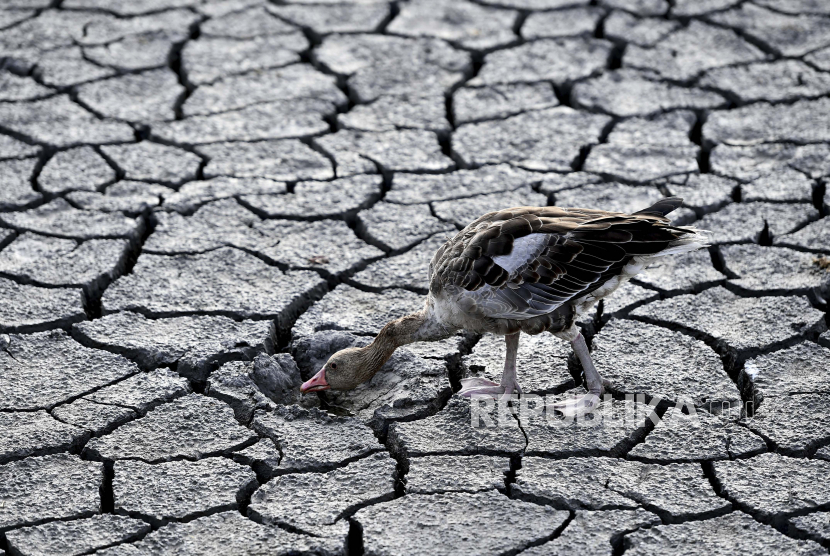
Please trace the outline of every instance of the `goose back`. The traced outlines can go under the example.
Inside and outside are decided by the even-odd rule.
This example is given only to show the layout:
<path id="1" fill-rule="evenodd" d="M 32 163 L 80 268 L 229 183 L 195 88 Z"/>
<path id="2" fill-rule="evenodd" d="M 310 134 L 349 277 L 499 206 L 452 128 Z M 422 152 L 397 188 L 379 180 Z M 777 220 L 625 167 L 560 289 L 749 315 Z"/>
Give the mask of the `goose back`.
<path id="1" fill-rule="evenodd" d="M 681 204 L 680 198 L 668 198 L 632 215 L 591 209 L 550 207 L 517 207 L 485 214 L 462 230 L 437 251 L 430 265 L 430 292 L 432 296 L 452 302 L 465 314 L 481 320 L 504 320 L 509 328 L 548 329 L 570 325 L 579 308 L 573 308 L 593 292 L 606 295 L 622 282 L 617 278 L 632 273 L 630 263 L 643 261 L 662 252 L 694 249 L 700 246 L 694 229 L 671 226 L 665 215 Z M 531 321 L 524 324 L 513 321 Z"/>

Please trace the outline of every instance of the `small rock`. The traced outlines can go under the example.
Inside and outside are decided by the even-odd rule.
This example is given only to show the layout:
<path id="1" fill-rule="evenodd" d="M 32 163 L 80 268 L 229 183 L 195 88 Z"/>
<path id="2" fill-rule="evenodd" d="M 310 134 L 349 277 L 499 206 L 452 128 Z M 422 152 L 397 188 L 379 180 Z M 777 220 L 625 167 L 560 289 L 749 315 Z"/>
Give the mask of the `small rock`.
<path id="1" fill-rule="evenodd" d="M 231 407 L 238 422 L 245 425 L 249 424 L 256 410 L 270 410 L 274 408 L 274 403 L 266 397 L 252 377 L 253 366 L 251 362 L 239 361 L 232 361 L 223 365 L 209 376 L 206 383 L 205 394 L 225 402 Z"/>

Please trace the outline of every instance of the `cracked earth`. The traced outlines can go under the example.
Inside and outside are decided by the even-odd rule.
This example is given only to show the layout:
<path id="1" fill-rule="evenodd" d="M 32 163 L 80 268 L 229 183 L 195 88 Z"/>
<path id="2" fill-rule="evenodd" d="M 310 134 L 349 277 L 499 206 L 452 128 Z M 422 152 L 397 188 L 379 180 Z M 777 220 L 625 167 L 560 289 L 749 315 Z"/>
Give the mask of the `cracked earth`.
<path id="1" fill-rule="evenodd" d="M 723 554 L 828 554 L 830 536 L 830 334 L 827 330 L 830 278 L 830 4 L 821 0 L 294 0 L 0 0 L 0 519 L 0 555 L 154 555 Z M 713 247 L 652 265 L 580 323 L 599 370 L 614 383 L 601 411 L 635 418 L 555 426 L 506 411 L 505 427 L 471 428 L 471 402 L 453 395 L 464 376 L 499 377 L 505 352 L 501 338 L 468 335 L 399 349 L 378 375 L 355 391 L 299 396 L 298 388 L 339 348 L 365 345 L 386 321 L 417 310 L 424 301 L 428 261 L 446 238 L 484 212 L 516 205 L 561 205 L 635 212 L 667 194 L 685 198 L 673 221 L 711 230 Z M 521 339 L 518 375 L 527 393 L 560 397 L 581 391 L 581 370 L 567 344 L 547 335 Z"/>

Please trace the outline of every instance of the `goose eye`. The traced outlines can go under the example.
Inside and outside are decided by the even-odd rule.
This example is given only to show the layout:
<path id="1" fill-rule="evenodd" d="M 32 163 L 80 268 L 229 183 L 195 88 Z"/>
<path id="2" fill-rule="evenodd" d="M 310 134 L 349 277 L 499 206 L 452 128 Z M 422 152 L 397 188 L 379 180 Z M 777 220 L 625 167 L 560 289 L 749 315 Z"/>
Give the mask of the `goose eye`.
<path id="1" fill-rule="evenodd" d="M 333 363 L 329 366 L 333 369 L 337 369 L 337 367 L 336 363 Z"/>

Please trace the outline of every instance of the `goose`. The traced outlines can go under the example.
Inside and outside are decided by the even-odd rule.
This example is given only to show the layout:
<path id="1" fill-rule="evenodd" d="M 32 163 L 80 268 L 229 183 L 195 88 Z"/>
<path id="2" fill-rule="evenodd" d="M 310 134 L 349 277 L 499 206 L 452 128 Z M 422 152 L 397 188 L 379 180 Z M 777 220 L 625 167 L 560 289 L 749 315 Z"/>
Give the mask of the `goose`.
<path id="1" fill-rule="evenodd" d="M 601 377 L 592 360 L 584 338 L 576 324 L 578 318 L 644 268 L 654 258 L 692 251 L 708 245 L 701 229 L 673 226 L 665 216 L 683 204 L 681 198 L 668 196 L 646 209 L 630 214 L 583 208 L 537 207 L 517 207 L 484 214 L 438 248 L 429 266 L 429 292 L 423 309 L 387 323 L 367 347 L 343 349 L 330 357 L 322 369 L 300 387 L 303 393 L 327 390 L 350 390 L 373 377 L 397 348 L 414 342 L 442 340 L 463 330 L 504 336 L 507 350 L 500 384 L 481 378 L 464 378 L 459 395 L 501 397 L 522 393 L 517 376 L 517 355 L 520 333 L 535 334 L 546 332 L 571 343 L 584 371 L 586 395 L 554 404 L 554 409 L 570 416 L 596 409 L 608 383 Z"/>

